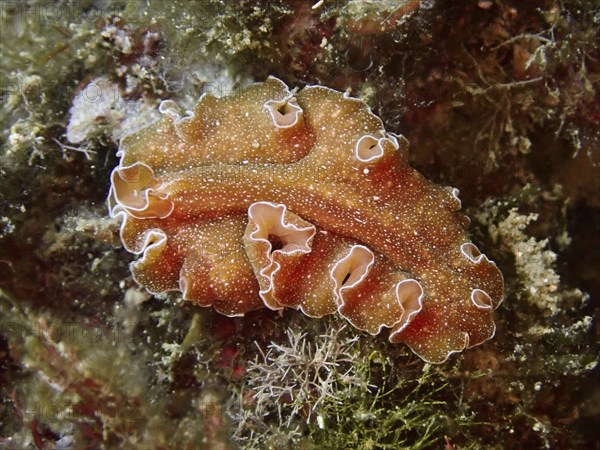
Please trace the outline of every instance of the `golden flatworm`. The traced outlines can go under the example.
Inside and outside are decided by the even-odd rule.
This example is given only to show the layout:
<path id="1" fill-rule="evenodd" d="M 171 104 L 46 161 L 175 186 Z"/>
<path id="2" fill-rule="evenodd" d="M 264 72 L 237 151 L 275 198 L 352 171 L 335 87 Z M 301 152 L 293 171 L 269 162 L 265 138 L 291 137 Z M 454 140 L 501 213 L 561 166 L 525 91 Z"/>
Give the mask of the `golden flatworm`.
<path id="1" fill-rule="evenodd" d="M 407 139 L 384 131 L 382 123 L 363 102 L 322 86 L 308 86 L 295 93 L 281 81 L 271 77 L 266 82 L 253 84 L 234 95 L 221 98 L 204 95 L 190 114 L 180 117 L 177 106 L 169 101 L 161 103 L 162 120 L 121 140 L 120 165 L 112 172 L 109 207 L 112 217 L 122 217 L 121 236 L 125 249 L 142 256 L 131 267 L 134 278 L 153 293 L 179 289 L 184 298 L 202 306 L 211 306 L 231 317 L 265 306 L 271 309 L 294 308 L 313 318 L 338 313 L 360 330 L 373 334 L 390 327 L 390 341 L 407 343 L 423 360 L 437 363 L 446 360 L 449 354 L 481 343 L 495 335 L 492 312 L 503 299 L 503 278 L 498 268 L 469 241 L 465 228 L 469 221 L 461 213 L 457 190 L 440 187 L 426 180 L 406 162 Z"/>

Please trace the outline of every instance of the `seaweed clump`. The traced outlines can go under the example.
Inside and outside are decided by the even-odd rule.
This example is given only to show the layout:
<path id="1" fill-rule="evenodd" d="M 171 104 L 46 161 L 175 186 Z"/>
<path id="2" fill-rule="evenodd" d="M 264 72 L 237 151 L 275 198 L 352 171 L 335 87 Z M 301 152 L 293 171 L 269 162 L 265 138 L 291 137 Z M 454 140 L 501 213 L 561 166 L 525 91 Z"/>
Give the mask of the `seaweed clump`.
<path id="1" fill-rule="evenodd" d="M 407 444 L 412 448 L 427 448 L 436 441 L 436 433 L 441 427 L 440 419 L 444 417 L 443 408 L 445 404 L 436 394 L 447 385 L 430 367 L 420 374 L 412 373 L 410 377 L 402 377 L 397 373 L 387 373 L 389 363 L 379 349 L 367 350 L 368 346 L 359 338 L 348 336 L 344 326 L 339 327 L 331 322 L 323 325 L 323 334 L 309 340 L 301 327 L 287 328 L 285 344 L 271 343 L 265 352 L 259 348 L 259 355 L 248 365 L 246 386 L 232 396 L 231 412 L 238 425 L 233 437 L 248 448 L 264 448 L 265 444 L 281 447 L 296 445 L 308 448 L 384 448 Z M 420 364 L 405 367 L 406 371 L 414 370 Z M 393 403 L 401 397 L 402 402 Z M 434 407 L 438 412 L 431 414 Z"/>

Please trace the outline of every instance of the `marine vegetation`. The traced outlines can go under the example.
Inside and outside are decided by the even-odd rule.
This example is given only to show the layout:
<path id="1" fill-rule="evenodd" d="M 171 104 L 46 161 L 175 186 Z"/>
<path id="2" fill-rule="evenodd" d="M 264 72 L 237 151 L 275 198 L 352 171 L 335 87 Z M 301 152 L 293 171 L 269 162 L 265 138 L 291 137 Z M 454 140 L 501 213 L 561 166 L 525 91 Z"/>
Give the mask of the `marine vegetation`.
<path id="1" fill-rule="evenodd" d="M 600 421 L 600 159 L 600 1 L 594 0 L 179 0 L 0 1 L 0 447 L 8 449 L 421 449 L 600 449 L 597 432 Z"/>

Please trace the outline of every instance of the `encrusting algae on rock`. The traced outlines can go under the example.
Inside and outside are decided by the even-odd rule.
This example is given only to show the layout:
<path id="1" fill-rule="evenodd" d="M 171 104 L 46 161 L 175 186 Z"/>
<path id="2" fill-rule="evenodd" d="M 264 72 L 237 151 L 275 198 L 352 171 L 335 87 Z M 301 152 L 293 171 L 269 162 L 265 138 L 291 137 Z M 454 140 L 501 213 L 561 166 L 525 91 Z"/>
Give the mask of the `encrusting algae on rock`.
<path id="1" fill-rule="evenodd" d="M 293 92 L 281 81 L 271 76 L 266 82 L 253 84 L 240 92 L 220 99 L 205 94 L 190 115 L 182 117 L 172 101 L 161 103 L 162 120 L 121 140 L 120 165 L 112 172 L 109 199 L 110 215 L 122 217 L 121 238 L 126 250 L 143 256 L 131 266 L 135 279 L 153 293 L 179 289 L 184 298 L 202 306 L 214 306 L 219 312 L 233 317 L 265 306 L 271 309 L 295 308 L 314 318 L 338 312 L 357 328 L 375 335 L 384 327 L 391 328 L 390 342 L 404 342 L 426 362 L 445 362 L 450 354 L 482 343 L 494 336 L 493 311 L 503 299 L 504 281 L 499 269 L 469 241 L 466 230 L 469 220 L 461 213 L 457 190 L 433 185 L 407 164 L 407 139 L 384 131 L 381 120 L 361 101 L 321 86 L 309 86 Z"/>

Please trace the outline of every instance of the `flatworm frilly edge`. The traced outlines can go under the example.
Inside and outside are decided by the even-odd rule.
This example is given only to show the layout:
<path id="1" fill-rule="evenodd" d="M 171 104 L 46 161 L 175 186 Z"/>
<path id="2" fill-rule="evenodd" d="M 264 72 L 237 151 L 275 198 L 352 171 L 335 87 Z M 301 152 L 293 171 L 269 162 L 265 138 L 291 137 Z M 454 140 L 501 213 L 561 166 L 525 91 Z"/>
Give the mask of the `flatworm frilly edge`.
<path id="1" fill-rule="evenodd" d="M 108 203 L 111 217 L 121 217 L 120 237 L 126 250 L 143 256 L 131 265 L 133 277 L 151 293 L 180 290 L 184 298 L 202 306 L 211 306 L 227 316 L 237 316 L 264 306 L 271 309 L 294 308 L 315 319 L 337 312 L 355 327 L 374 335 L 390 327 L 389 341 L 405 343 L 426 362 L 441 363 L 451 354 L 493 338 L 496 329 L 491 312 L 502 302 L 504 286 L 501 271 L 467 239 L 468 218 L 458 212 L 461 206 L 457 189 L 440 187 L 425 179 L 407 163 L 407 139 L 385 131 L 383 125 L 364 102 L 320 85 L 291 91 L 282 81 L 270 76 L 265 82 L 253 84 L 233 95 L 220 98 L 203 95 L 194 110 L 183 115 L 173 101 L 164 101 L 159 109 L 163 117 L 156 123 L 121 139 L 120 164 L 112 173 Z"/>

